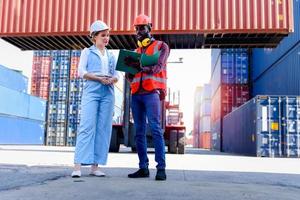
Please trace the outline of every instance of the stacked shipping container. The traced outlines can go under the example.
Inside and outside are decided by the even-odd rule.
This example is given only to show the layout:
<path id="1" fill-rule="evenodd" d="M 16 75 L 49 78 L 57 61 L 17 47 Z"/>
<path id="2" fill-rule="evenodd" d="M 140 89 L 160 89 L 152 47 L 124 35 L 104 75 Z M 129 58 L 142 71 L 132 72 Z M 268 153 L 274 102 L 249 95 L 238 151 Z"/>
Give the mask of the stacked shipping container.
<path id="1" fill-rule="evenodd" d="M 200 115 L 201 99 L 201 95 L 203 91 L 203 87 L 200 86 L 196 88 L 194 95 L 194 108 L 193 125 L 193 147 L 199 148 L 199 144 L 200 124 Z"/>
<path id="2" fill-rule="evenodd" d="M 0 144 L 44 144 L 44 134 L 45 136 L 44 127 L 45 121 L 46 101 L 42 99 L 26 94 L 25 91 L 27 91 L 28 84 L 27 83 L 27 78 L 21 74 L 7 68 L 0 66 L 0 96 L 5 98 L 0 98 Z"/>
<path id="3" fill-rule="evenodd" d="M 248 53 L 248 49 L 224 49 L 220 50 L 214 49 L 212 51 L 212 73 L 211 80 L 212 102 L 211 120 L 212 138 L 212 149 L 217 150 L 222 150 L 222 118 L 233 110 L 241 105 L 249 99 L 249 91 L 248 80 L 249 74 Z"/>
<path id="4" fill-rule="evenodd" d="M 21 74 L 21 73 L 14 70 L 9 69 L 2 65 L 0 65 L 0 85 L 20 92 L 25 92 L 26 94 L 28 87 L 28 78 Z"/>
<path id="5" fill-rule="evenodd" d="M 284 35 L 292 31 L 293 23 L 291 16 L 293 5 L 291 0 L 168 0 L 103 0 L 95 1 L 87 0 L 65 1 L 51 0 L 47 1 L 29 0 L 0 0 L 0 37 L 22 49 L 57 49 L 82 48 L 88 44 L 88 30 L 90 24 L 97 19 L 102 19 L 112 27 L 110 47 L 117 49 L 122 48 L 133 49 L 136 45 L 133 33 L 134 29 L 132 25 L 137 13 L 144 13 L 152 17 L 153 27 L 153 34 L 170 41 L 170 48 L 197 48 L 214 46 L 218 47 L 235 46 L 275 46 Z M 126 43 L 123 39 L 126 34 Z"/>
<path id="6" fill-rule="evenodd" d="M 199 142 L 199 146 L 200 148 L 209 149 L 211 148 L 211 88 L 209 84 L 205 84 L 203 88 L 203 91 L 200 98 L 200 123 Z"/>
<path id="7" fill-rule="evenodd" d="M 210 149 L 211 147 L 211 122 L 210 124 L 211 118 L 211 89 L 209 84 L 206 84 L 202 87 L 197 87 L 194 96 L 194 111 L 193 132 L 193 146 L 197 148 L 201 148 Z"/>
<path id="8" fill-rule="evenodd" d="M 300 95 L 300 81 L 299 77 L 300 71 L 300 0 L 294 0 L 294 10 L 293 8 L 294 16 L 294 33 L 289 34 L 289 36 L 283 39 L 280 44 L 276 48 L 272 49 L 254 49 L 252 55 L 251 59 L 252 65 L 251 75 L 253 84 L 253 95 Z"/>
<path id="9" fill-rule="evenodd" d="M 51 63 L 51 52 L 49 51 L 38 51 L 34 52 L 32 69 L 31 86 L 31 93 L 32 95 L 40 97 L 46 100 L 48 99 L 49 91 L 50 75 Z"/>
<path id="10" fill-rule="evenodd" d="M 70 74 L 69 91 L 69 95 L 68 100 L 69 98 L 68 107 L 68 115 L 67 120 L 68 118 L 67 129 L 67 146 L 75 146 L 76 142 L 77 131 L 79 127 L 80 117 L 80 109 L 81 97 L 83 86 L 83 79 L 78 77 L 78 67 L 80 56 L 81 51 L 72 51 L 71 55 Z"/>
<path id="11" fill-rule="evenodd" d="M 68 87 L 69 83 L 70 61 L 70 51 L 64 50 L 66 51 L 54 51 L 52 52 L 50 85 L 49 94 L 48 112 L 47 125 L 47 145 L 63 146 L 66 145 L 67 118 L 68 108 L 68 95 L 69 89 Z"/>
<path id="12" fill-rule="evenodd" d="M 292 157 L 300 157 L 300 96 L 258 96 L 231 113 L 224 117 L 223 130 L 223 137 L 224 151 L 226 152 L 268 157 L 279 157 L 283 156 Z"/>
<path id="13" fill-rule="evenodd" d="M 48 96 L 49 101 L 48 105 L 47 126 L 47 145 L 58 146 L 74 146 L 76 143 L 76 138 L 80 120 L 80 112 L 81 96 L 84 83 L 84 80 L 78 77 L 78 72 L 77 70 L 81 51 L 77 50 L 70 51 L 68 50 L 62 50 L 60 51 L 38 51 L 34 52 L 34 60 L 42 60 L 45 55 L 49 56 L 50 60 L 50 78 L 42 80 L 48 80 L 49 87 Z M 123 107 L 123 84 L 124 78 L 123 75 L 115 86 L 115 94 L 116 98 L 115 101 L 114 118 L 113 116 L 114 123 L 121 123 Z M 48 66 L 49 62 L 41 62 L 38 68 L 45 68 L 44 64 Z M 36 80 L 40 80 L 45 75 L 36 73 Z M 42 94 L 39 90 L 35 90 L 35 94 Z M 35 70 L 38 72 L 43 72 L 40 70 Z"/>

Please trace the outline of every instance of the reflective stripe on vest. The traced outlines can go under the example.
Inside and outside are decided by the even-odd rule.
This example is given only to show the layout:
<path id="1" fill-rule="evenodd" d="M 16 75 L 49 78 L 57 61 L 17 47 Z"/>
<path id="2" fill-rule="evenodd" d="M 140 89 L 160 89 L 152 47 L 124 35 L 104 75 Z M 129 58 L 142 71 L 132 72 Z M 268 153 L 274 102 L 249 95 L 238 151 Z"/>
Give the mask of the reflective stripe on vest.
<path id="1" fill-rule="evenodd" d="M 158 82 L 166 84 L 166 79 L 164 78 L 162 78 L 150 75 L 146 75 L 148 76 L 143 76 L 142 79 L 142 81 L 148 79 L 152 79 Z M 132 82 L 133 84 L 135 82 L 136 83 L 140 82 L 140 78 L 141 80 L 140 76 L 139 78 L 134 78 Z"/>
<path id="2" fill-rule="evenodd" d="M 166 89 L 166 81 L 167 83 L 166 76 L 166 65 L 164 65 L 159 73 L 149 75 L 141 72 L 136 74 L 133 79 L 131 83 L 131 90 L 133 94 L 137 92 L 140 86 L 141 81 L 142 82 L 142 86 L 144 90 L 149 91 L 151 91 L 155 89 Z M 145 54 L 149 55 L 153 55 L 154 54 L 158 51 L 162 44 L 162 42 L 160 41 L 154 41 L 146 50 Z M 136 52 L 141 53 L 141 48 L 138 48 Z"/>

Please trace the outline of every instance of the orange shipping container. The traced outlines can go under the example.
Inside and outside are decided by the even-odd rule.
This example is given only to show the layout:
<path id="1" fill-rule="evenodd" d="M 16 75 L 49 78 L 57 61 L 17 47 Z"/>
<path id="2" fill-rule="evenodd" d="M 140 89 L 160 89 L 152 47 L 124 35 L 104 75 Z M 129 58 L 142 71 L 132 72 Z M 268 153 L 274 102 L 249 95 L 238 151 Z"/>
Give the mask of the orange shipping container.
<path id="1" fill-rule="evenodd" d="M 48 49 L 58 47 L 69 49 L 72 48 L 78 48 L 91 44 L 87 37 L 90 24 L 96 19 L 100 19 L 104 21 L 112 28 L 111 33 L 120 37 L 112 37 L 111 47 L 125 47 L 132 41 L 123 35 L 134 35 L 133 19 L 139 14 L 142 13 L 149 15 L 152 19 L 153 25 L 153 34 L 186 34 L 186 36 L 190 36 L 194 34 L 189 44 L 191 48 L 198 48 L 195 44 L 195 38 L 201 40 L 197 34 L 205 34 L 204 37 L 209 38 L 209 34 L 220 34 L 218 38 L 210 37 L 205 43 L 223 42 L 216 40 L 227 33 L 248 33 L 245 35 L 239 35 L 231 38 L 238 42 L 238 37 L 253 37 L 248 34 L 274 34 L 270 37 L 275 37 L 285 35 L 293 31 L 293 0 L 189 0 L 78 0 L 0 0 L 0 37 L 18 46 L 22 49 L 34 49 L 39 48 Z M 270 41 L 265 36 L 264 40 L 256 40 L 256 42 L 274 43 L 274 40 Z M 19 39 L 12 36 L 19 36 L 24 38 Z M 47 39 L 39 37 L 48 35 Z M 33 44 L 27 43 L 29 39 Z M 248 41 L 253 44 L 253 39 Z M 235 41 L 230 41 L 231 45 Z M 280 42 L 276 39 L 275 43 Z M 35 36 L 30 39 L 29 36 Z M 63 36 L 70 36 L 66 38 Z"/>
<path id="2" fill-rule="evenodd" d="M 209 132 L 202 132 L 204 133 L 200 133 L 199 136 L 199 147 L 205 149 L 211 149 L 211 133 Z"/>

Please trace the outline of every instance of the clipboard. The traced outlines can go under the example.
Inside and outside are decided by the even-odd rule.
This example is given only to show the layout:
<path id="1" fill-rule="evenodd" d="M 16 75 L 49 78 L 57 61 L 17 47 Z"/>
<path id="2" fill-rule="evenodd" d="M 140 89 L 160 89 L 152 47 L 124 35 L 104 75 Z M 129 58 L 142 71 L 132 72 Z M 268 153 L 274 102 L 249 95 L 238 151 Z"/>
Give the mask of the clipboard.
<path id="1" fill-rule="evenodd" d="M 137 53 L 138 52 L 122 49 L 119 52 L 118 60 L 117 61 L 116 70 L 120 71 L 127 72 L 134 75 L 140 71 L 138 69 L 131 66 L 126 65 L 124 61 L 125 57 L 130 56 L 137 60 L 140 60 L 141 58 L 141 54 Z"/>

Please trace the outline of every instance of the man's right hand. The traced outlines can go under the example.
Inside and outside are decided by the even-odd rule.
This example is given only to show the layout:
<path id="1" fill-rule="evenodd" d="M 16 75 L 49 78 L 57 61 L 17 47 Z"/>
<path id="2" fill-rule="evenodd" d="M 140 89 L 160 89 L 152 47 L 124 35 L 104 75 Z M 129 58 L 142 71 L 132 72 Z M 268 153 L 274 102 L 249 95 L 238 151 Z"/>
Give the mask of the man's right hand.
<path id="1" fill-rule="evenodd" d="M 141 70 L 142 70 L 141 66 L 140 65 L 140 61 L 133 58 L 134 57 L 128 56 L 124 58 L 124 63 L 129 66 L 133 67 L 140 71 Z"/>

